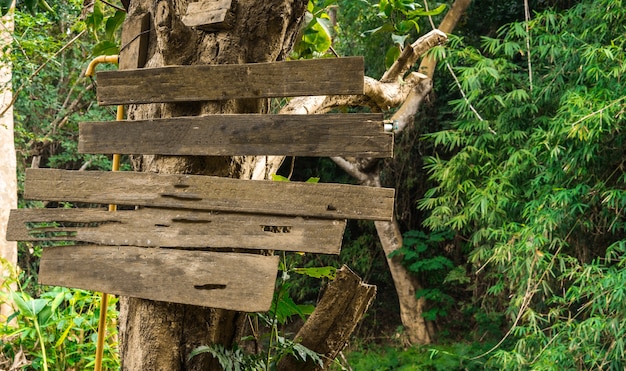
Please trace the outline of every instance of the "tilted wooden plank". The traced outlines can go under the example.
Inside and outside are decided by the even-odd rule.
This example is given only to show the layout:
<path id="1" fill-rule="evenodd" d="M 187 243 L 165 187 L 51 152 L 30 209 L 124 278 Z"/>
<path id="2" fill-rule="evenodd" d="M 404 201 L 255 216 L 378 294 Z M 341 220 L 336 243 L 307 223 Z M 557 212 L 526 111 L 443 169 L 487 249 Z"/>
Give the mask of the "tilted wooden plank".
<path id="1" fill-rule="evenodd" d="M 145 103 L 220 100 L 242 98 L 259 98 L 349 94 L 364 94 L 363 57 L 347 57 L 279 62 L 232 65 L 205 65 L 173 66 L 117 71 L 105 71 L 97 73 L 98 90 L 97 88 L 98 104 L 103 105 Z"/>
<path id="2" fill-rule="evenodd" d="M 383 116 L 378 114 L 275 115 L 253 114 L 228 114 L 196 117 L 183 117 L 149 120 L 106 122 L 89 122 L 80 124 L 79 153 L 157 154 L 168 155 L 271 155 L 306 156 L 342 156 L 387 158 L 393 156 L 393 135 L 384 131 Z"/>
<path id="3" fill-rule="evenodd" d="M 228 29 L 232 27 L 235 21 L 234 7 L 235 5 L 232 0 L 200 0 L 188 4 L 187 10 L 182 19 L 183 24 L 188 27 L 195 27 L 207 31 L 214 31 Z"/>
<path id="4" fill-rule="evenodd" d="M 136 210 L 120 210 L 113 212 L 97 209 L 23 209 L 11 210 L 6 240 L 31 241 L 79 241 L 91 243 L 111 245 L 129 245 L 150 247 L 223 248 L 266 249 L 331 254 L 339 254 L 344 230 L 346 224 L 346 220 L 307 219 L 296 217 L 240 214 L 176 209 L 147 208 Z M 29 224 L 43 222 L 57 224 L 45 227 L 26 226 Z"/>
<path id="5" fill-rule="evenodd" d="M 41 284 L 78 288 L 140 298 L 248 312 L 266 311 L 270 309 L 277 273 L 278 257 L 235 253 L 224 253 L 124 246 L 100 246 L 61 246 L 44 248 L 40 262 L 39 279 Z"/>
<path id="6" fill-rule="evenodd" d="M 28 199 L 164 207 L 239 212 L 276 215 L 291 215 L 337 219 L 392 220 L 395 189 L 340 184 L 292 182 L 279 182 L 237 179 L 196 175 L 127 172 L 72 171 L 49 169 L 27 169 L 24 197 Z"/>

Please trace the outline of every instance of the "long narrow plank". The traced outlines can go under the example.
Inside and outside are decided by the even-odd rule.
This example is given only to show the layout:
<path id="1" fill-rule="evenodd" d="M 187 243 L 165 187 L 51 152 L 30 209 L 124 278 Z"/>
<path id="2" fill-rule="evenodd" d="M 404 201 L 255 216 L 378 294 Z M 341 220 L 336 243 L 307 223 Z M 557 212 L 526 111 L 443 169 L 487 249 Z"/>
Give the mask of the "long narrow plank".
<path id="1" fill-rule="evenodd" d="M 174 209 L 158 209 L 148 208 L 136 210 L 120 210 L 114 213 L 96 209 L 25 209 L 11 210 L 6 240 L 29 241 L 75 241 L 111 245 L 129 245 L 150 247 L 221 248 L 265 249 L 330 254 L 339 254 L 344 230 L 346 224 L 346 220 L 307 219 L 296 217 L 219 213 L 203 211 Z M 56 224 L 48 227 L 28 227 L 27 224 L 43 222 Z"/>
<path id="2" fill-rule="evenodd" d="M 290 215 L 336 219 L 392 220 L 395 189 L 338 184 L 258 181 L 194 175 L 126 172 L 71 171 L 50 169 L 27 169 L 24 197 L 28 199 L 146 206 L 224 211 L 277 215 Z"/>
<path id="3" fill-rule="evenodd" d="M 97 88 L 98 104 L 103 105 L 220 100 L 242 98 L 259 98 L 349 94 L 363 94 L 364 84 L 364 64 L 362 57 L 339 58 L 233 65 L 208 65 L 174 66 L 117 71 L 105 71 L 97 73 L 98 90 Z"/>
<path id="4" fill-rule="evenodd" d="M 162 119 L 112 122 L 89 122 L 80 124 L 79 153 L 161 154 L 166 155 L 277 155 L 322 157 L 341 156 L 389 158 L 393 156 L 393 134 L 384 132 L 383 117 L 379 114 L 278 115 L 248 114 L 230 114 L 195 117 L 182 117 Z"/>
<path id="5" fill-rule="evenodd" d="M 266 311 L 270 308 L 277 274 L 278 257 L 247 254 L 192 251 L 126 246 L 60 246 L 44 248 L 40 263 L 39 280 L 41 284 L 78 288 L 140 298 L 248 312 Z"/>

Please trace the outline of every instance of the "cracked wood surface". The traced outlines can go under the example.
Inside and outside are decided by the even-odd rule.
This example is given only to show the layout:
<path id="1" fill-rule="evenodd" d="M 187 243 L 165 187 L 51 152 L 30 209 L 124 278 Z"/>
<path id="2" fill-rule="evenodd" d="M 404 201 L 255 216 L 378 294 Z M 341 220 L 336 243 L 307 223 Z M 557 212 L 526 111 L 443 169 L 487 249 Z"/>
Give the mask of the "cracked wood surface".
<path id="1" fill-rule="evenodd" d="M 114 71 L 97 72 L 98 87 L 97 91 L 98 103 L 102 105 L 150 103 L 165 102 L 187 102 L 251 98 L 287 97 L 346 94 L 364 94 L 364 63 L 362 57 L 346 57 L 344 58 L 306 60 L 265 63 L 172 66 Z"/>
<path id="2" fill-rule="evenodd" d="M 259 181 L 195 175 L 124 172 L 74 171 L 50 169 L 27 169 L 24 196 L 27 199 L 161 207 L 239 212 L 272 215 L 288 215 L 337 219 L 392 220 L 395 189 L 339 184 L 319 183 Z"/>
<path id="3" fill-rule="evenodd" d="M 244 155 L 274 155 L 319 157 L 342 156 L 362 156 L 382 158 L 389 158 L 393 156 L 393 134 L 385 133 L 382 114 L 341 114 L 307 115 L 230 114 L 193 117 L 181 117 L 161 119 L 108 122 L 88 122 L 80 124 L 79 153 L 102 153 L 180 155 L 223 156 Z"/>
<path id="4" fill-rule="evenodd" d="M 249 312 L 266 311 L 270 309 L 278 267 L 278 257 L 248 254 L 181 250 L 127 246 L 61 246 L 45 248 L 42 254 L 39 273 L 40 284 L 70 287 L 146 299 Z"/>
<path id="5" fill-rule="evenodd" d="M 261 249 L 331 254 L 339 254 L 346 221 L 296 217 L 237 214 L 192 210 L 147 208 L 135 210 L 119 210 L 113 213 L 102 209 L 60 209 L 20 209 L 11 211 L 7 239 L 23 241 L 77 241 L 109 245 L 129 245 L 151 247 L 220 248 Z M 47 222 L 48 226 L 30 226 L 26 224 Z"/>

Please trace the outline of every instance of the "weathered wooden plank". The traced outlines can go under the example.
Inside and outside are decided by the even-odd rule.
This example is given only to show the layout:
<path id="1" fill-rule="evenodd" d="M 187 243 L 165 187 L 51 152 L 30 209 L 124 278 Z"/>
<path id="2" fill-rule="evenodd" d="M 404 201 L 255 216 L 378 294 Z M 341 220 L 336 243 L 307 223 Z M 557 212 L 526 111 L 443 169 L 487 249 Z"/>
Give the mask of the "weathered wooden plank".
<path id="1" fill-rule="evenodd" d="M 383 116 L 378 114 L 275 115 L 253 114 L 228 114 L 196 117 L 182 117 L 162 119 L 112 122 L 92 122 L 80 123 L 79 152 L 84 153 L 158 154 L 167 155 L 277 155 L 300 156 L 342 156 L 387 158 L 393 156 L 393 135 L 384 131 Z"/>
<path id="2" fill-rule="evenodd" d="M 363 94 L 364 79 L 363 74 L 363 57 L 347 57 L 279 62 L 232 65 L 205 65 L 173 66 L 117 71 L 105 71 L 97 73 L 98 88 L 97 92 L 99 105 L 218 100 L 241 98 L 258 98 L 350 94 Z"/>
<path id="3" fill-rule="evenodd" d="M 266 311 L 270 309 L 277 272 L 278 257 L 235 253 L 223 253 L 126 246 L 60 246 L 44 248 L 40 262 L 39 281 L 43 284 L 77 288 L 147 299 L 249 312 Z"/>
<path id="4" fill-rule="evenodd" d="M 127 172 L 72 171 L 49 169 L 26 169 L 25 198 L 29 199 L 162 207 L 224 211 L 277 215 L 291 215 L 337 219 L 392 220 L 395 189 L 340 184 L 260 181 L 194 175 Z"/>
<path id="5" fill-rule="evenodd" d="M 147 57 L 149 39 L 150 21 L 150 13 L 146 13 L 129 18 L 125 21 L 122 32 L 121 48 L 119 54 L 119 69 L 123 70 L 141 68 L 145 65 Z"/>
<path id="6" fill-rule="evenodd" d="M 217 31 L 231 28 L 235 22 L 234 3 L 230 0 L 201 0 L 188 4 L 187 10 L 182 19 L 183 24 L 188 27 L 195 27 L 207 31 Z"/>
<path id="7" fill-rule="evenodd" d="M 6 240 L 29 241 L 78 241 L 109 245 L 129 245 L 150 247 L 221 248 L 265 249 L 330 254 L 339 254 L 346 220 L 306 219 L 299 217 L 237 214 L 191 210 L 151 208 L 135 210 L 121 210 L 112 213 L 102 209 L 60 209 L 25 209 L 11 210 Z M 47 227 L 30 227 L 26 224 L 44 222 L 57 224 Z"/>

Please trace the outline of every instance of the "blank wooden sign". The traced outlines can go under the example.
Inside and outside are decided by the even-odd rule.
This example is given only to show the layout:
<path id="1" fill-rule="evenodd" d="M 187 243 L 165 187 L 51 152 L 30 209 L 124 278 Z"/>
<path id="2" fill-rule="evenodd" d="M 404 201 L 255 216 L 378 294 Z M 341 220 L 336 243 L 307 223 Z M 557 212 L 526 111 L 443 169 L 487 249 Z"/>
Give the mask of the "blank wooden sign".
<path id="1" fill-rule="evenodd" d="M 363 94 L 364 88 L 363 57 L 347 57 L 279 62 L 229 65 L 202 65 L 174 66 L 116 71 L 105 71 L 97 73 L 98 90 L 97 88 L 98 104 L 103 105 L 220 100 L 242 98 L 260 98 L 350 94 Z"/>
<path id="2" fill-rule="evenodd" d="M 336 219 L 361 219 L 390 221 L 393 215 L 394 197 L 395 189 L 340 184 L 292 182 L 279 182 L 237 179 L 196 175 L 126 172 L 71 171 L 48 169 L 27 169 L 24 195 L 26 199 L 163 207 L 236 212 L 271 215 L 287 215 Z"/>
<path id="3" fill-rule="evenodd" d="M 192 210 L 147 208 L 136 210 L 120 210 L 113 212 L 96 209 L 25 209 L 11 210 L 6 240 L 31 241 L 77 241 L 109 245 L 129 245 L 150 247 L 221 248 L 262 249 L 332 254 L 339 254 L 346 220 L 316 219 L 297 217 L 238 214 Z M 48 222 L 50 226 L 34 227 L 26 224 Z"/>
<path id="4" fill-rule="evenodd" d="M 236 253 L 223 253 L 123 246 L 60 246 L 44 248 L 40 263 L 39 280 L 41 284 L 78 288 L 140 298 L 248 312 L 266 311 L 270 309 L 278 265 L 279 257 Z"/>
<path id="5" fill-rule="evenodd" d="M 188 27 L 195 27 L 207 31 L 214 31 L 232 28 L 235 21 L 234 4 L 232 0 L 200 0 L 188 4 L 186 13 L 182 18 L 182 22 Z"/>
<path id="6" fill-rule="evenodd" d="M 80 124 L 79 153 L 104 153 L 181 155 L 221 155 L 226 156 L 247 155 L 326 156 L 342 156 L 387 158 L 393 156 L 393 135 L 384 131 L 383 116 L 378 114 L 275 115 L 254 114 L 229 114 L 195 117 L 183 117 L 148 120 L 108 122 L 89 122 Z"/>

